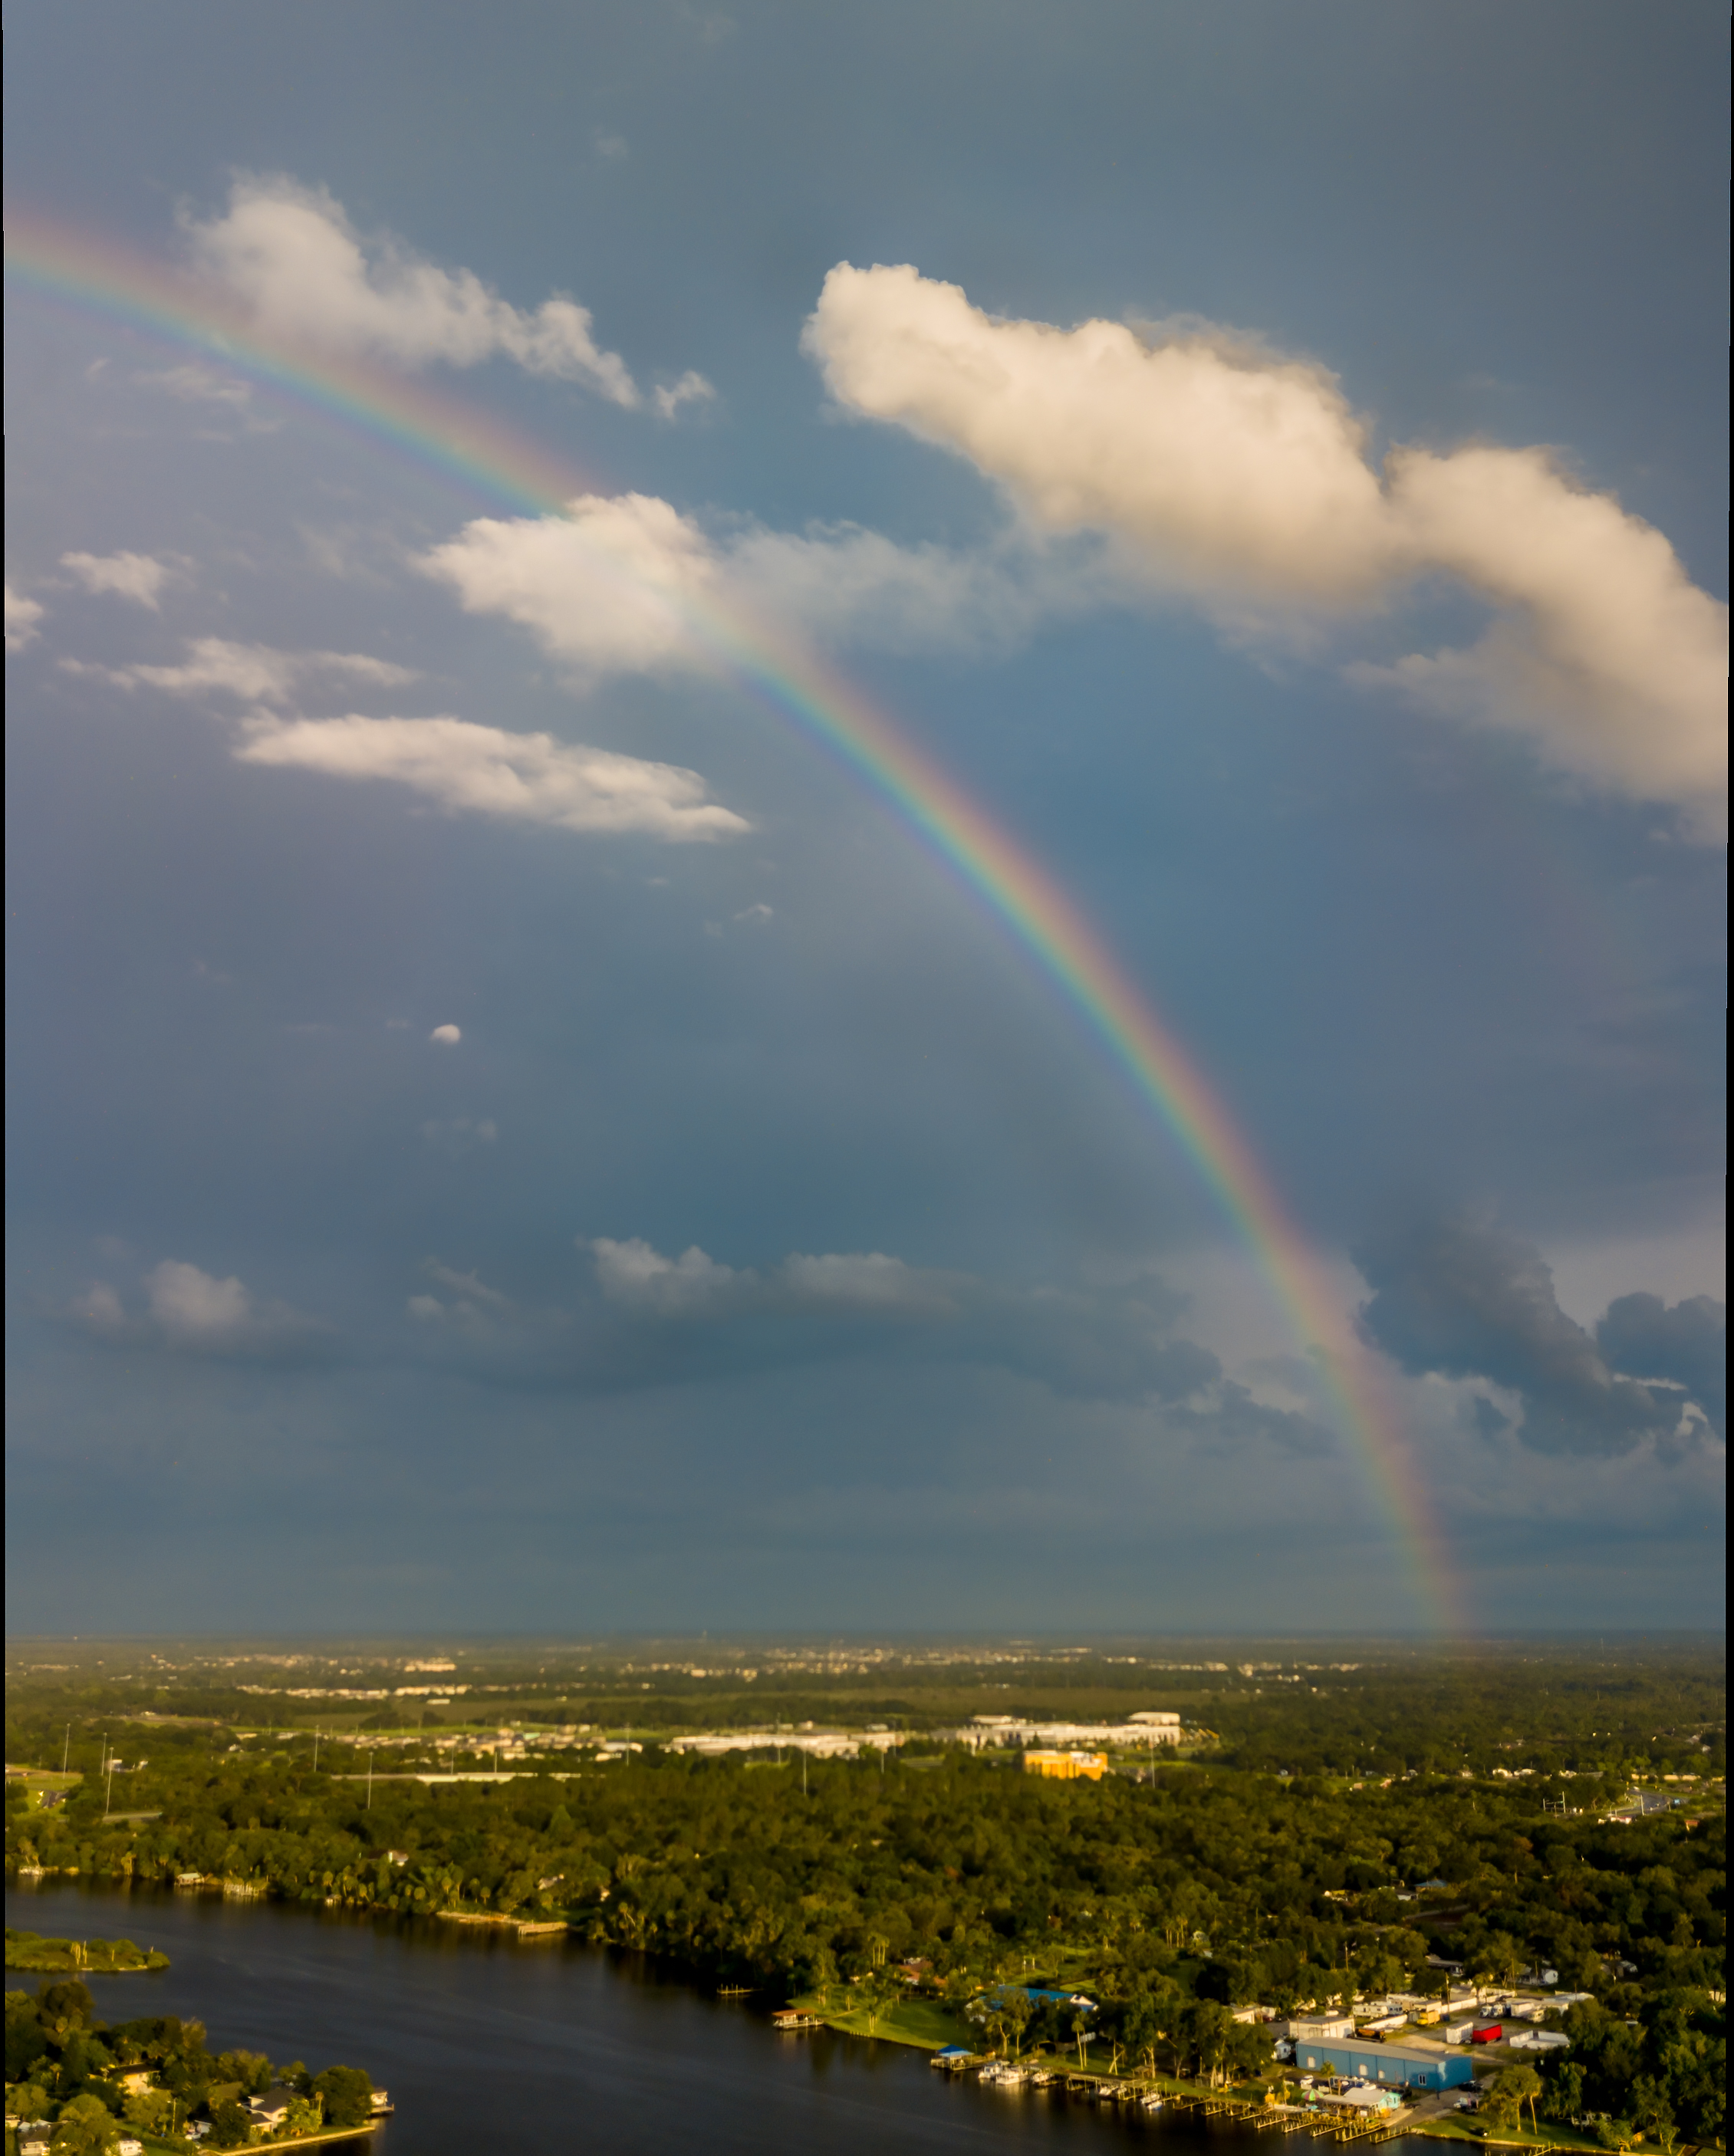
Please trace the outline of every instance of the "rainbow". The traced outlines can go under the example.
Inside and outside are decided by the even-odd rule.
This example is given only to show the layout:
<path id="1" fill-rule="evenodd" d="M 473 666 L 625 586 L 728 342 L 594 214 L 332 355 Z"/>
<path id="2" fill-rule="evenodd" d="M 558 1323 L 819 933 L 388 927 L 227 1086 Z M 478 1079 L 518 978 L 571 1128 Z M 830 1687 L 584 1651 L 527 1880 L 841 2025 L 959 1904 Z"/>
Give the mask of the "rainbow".
<path id="1" fill-rule="evenodd" d="M 1194 1060 L 1077 907 L 1042 865 L 854 685 L 760 624 L 713 608 L 691 625 L 746 689 L 835 751 L 980 895 L 1076 1011 L 1168 1132 L 1260 1270 L 1297 1341 L 1320 1370 L 1335 1419 L 1364 1462 L 1397 1537 L 1417 1609 L 1427 1630 L 1446 1634 L 1464 1629 L 1454 1575 L 1379 1370 L 1332 1293 L 1322 1265 L 1292 1221 L 1245 1137 Z M 267 339 L 225 296 L 173 268 L 39 215 L 7 213 L 5 270 L 9 281 L 231 365 L 267 388 L 402 451 L 486 498 L 533 516 L 563 514 L 577 495 L 600 490 L 579 472 L 477 409 L 419 382 Z"/>

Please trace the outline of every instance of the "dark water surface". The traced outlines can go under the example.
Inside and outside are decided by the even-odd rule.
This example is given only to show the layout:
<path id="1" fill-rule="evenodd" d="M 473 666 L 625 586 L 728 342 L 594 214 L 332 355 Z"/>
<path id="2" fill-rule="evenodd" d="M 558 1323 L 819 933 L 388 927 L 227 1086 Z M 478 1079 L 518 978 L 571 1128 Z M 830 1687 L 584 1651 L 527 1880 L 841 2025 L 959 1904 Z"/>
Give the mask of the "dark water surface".
<path id="1" fill-rule="evenodd" d="M 754 2003 L 716 2000 L 647 1964 L 557 1939 L 538 1945 L 469 1928 L 146 1889 L 127 1892 L 57 1883 L 8 1889 L 7 1922 L 55 1937 L 126 1937 L 171 1955 L 168 1971 L 86 1979 L 105 2020 L 171 2013 L 205 2021 L 213 2048 L 261 2049 L 279 2062 L 359 2064 L 390 2092 L 396 2115 L 368 2143 L 375 2156 L 455 2156 L 494 2150 L 579 2151 L 608 2156 L 687 2149 L 767 2156 L 868 2156 L 868 2152 L 1057 2148 L 1079 2153 L 1165 2143 L 1165 2155 L 1294 2156 L 1310 2142 L 1176 2117 L 1128 2117 L 1047 2093 L 1005 2092 L 935 2072 L 910 2048 L 835 2035 L 780 2035 Z"/>

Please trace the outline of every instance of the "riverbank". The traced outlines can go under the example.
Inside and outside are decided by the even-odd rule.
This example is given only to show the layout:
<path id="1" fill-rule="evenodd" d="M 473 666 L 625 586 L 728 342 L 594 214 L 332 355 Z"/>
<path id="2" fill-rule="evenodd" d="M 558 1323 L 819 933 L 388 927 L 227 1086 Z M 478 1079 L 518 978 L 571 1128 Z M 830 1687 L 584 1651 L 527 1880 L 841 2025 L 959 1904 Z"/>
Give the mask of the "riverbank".
<path id="1" fill-rule="evenodd" d="M 749 2005 L 715 1995 L 664 1964 L 571 1938 L 524 1948 L 501 1930 L 296 1903 L 59 1881 L 8 1892 L 10 1921 L 61 1934 L 145 1929 L 172 1956 L 173 1968 L 152 1978 L 149 2013 L 206 2020 L 213 2042 L 278 2057 L 361 2055 L 397 2107 L 388 2133 L 355 2141 L 369 2156 L 470 2156 L 492 2147 L 565 2148 L 581 2139 L 588 2156 L 637 2156 L 644 2148 L 692 2147 L 699 2120 L 707 2156 L 962 2156 L 1003 2144 L 1023 2156 L 1104 2156 L 1128 2134 L 1160 2133 L 1163 2156 L 1222 2156 L 1219 2121 L 1176 2109 L 1150 2115 L 1078 2099 L 1013 2102 L 975 2076 L 942 2075 L 928 2067 L 932 2046 L 826 2025 L 795 2041 L 774 2031 L 764 2009 L 783 1997 L 770 1991 Z M 90 1978 L 100 2016 L 116 2021 L 138 2011 L 132 1982 Z"/>
<path id="2" fill-rule="evenodd" d="M 332 2148 L 363 2140 L 387 2122 L 383 2117 L 357 2126 L 323 2128 L 317 2132 L 278 2139 L 248 2143 L 250 2148 L 266 2148 L 274 2152 L 323 2146 Z M 181 2138 L 167 2138 L 130 2128 L 131 2137 L 138 2141 L 144 2156 L 188 2156 L 189 2148 L 198 2147 Z"/>

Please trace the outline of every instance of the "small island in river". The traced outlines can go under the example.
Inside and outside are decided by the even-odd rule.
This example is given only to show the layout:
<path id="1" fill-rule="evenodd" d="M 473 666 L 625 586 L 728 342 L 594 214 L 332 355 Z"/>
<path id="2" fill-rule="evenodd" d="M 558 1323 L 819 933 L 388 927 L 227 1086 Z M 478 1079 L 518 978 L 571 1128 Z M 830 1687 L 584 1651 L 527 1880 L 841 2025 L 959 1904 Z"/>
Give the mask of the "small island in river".
<path id="1" fill-rule="evenodd" d="M 170 1965 L 168 1956 L 153 1948 L 141 1948 L 129 1940 L 77 1940 L 44 1937 L 32 1931 L 8 1927 L 5 1934 L 5 1965 L 8 1970 L 63 1974 L 85 1973 L 107 1974 L 167 1969 Z"/>

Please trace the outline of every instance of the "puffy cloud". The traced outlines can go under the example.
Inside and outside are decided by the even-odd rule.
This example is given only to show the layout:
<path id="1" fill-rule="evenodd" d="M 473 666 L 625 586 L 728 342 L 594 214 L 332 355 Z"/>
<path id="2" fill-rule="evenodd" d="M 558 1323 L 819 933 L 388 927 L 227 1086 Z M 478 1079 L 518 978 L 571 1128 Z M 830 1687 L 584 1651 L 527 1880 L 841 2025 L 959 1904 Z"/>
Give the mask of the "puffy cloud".
<path id="1" fill-rule="evenodd" d="M 716 393 L 713 385 L 702 374 L 689 368 L 673 384 L 655 388 L 651 401 L 659 415 L 666 420 L 673 421 L 685 405 L 702 406 L 714 400 Z"/>
<path id="2" fill-rule="evenodd" d="M 1706 838 L 1726 830 L 1727 608 L 1691 585 L 1666 538 L 1603 495 L 1576 487 L 1544 451 L 1471 447 L 1443 457 L 1413 449 L 1394 452 L 1387 466 L 1415 559 L 1458 575 L 1507 613 L 1471 650 L 1411 655 L 1381 675 L 1425 703 L 1529 735 L 1556 767 L 1632 796 L 1682 804 Z"/>
<path id="3" fill-rule="evenodd" d="M 641 1238 L 617 1240 L 599 1237 L 589 1241 L 601 1293 L 610 1301 L 632 1309 L 668 1314 L 715 1308 L 733 1289 L 749 1294 L 757 1287 L 756 1277 L 713 1261 L 697 1245 L 692 1246 L 677 1259 L 666 1258 Z"/>
<path id="4" fill-rule="evenodd" d="M 1712 1405 L 1700 1388 L 1708 1368 L 1707 1317 L 1721 1310 L 1701 1298 L 1670 1312 L 1653 1296 L 1628 1296 L 1613 1304 L 1594 1337 L 1559 1307 L 1551 1270 L 1536 1248 L 1495 1229 L 1458 1219 L 1418 1222 L 1381 1237 L 1356 1258 L 1375 1293 L 1360 1314 L 1366 1335 L 1412 1373 L 1484 1379 L 1516 1395 L 1522 1406 L 1520 1437 L 1537 1451 L 1613 1455 L 1649 1441 L 1670 1452 L 1689 1403 L 1704 1412 Z M 1490 1403 L 1491 1413 L 1475 1416 L 1484 1435 L 1500 1429 L 1506 1419 Z"/>
<path id="5" fill-rule="evenodd" d="M 721 669 L 742 619 L 780 624 L 828 645 L 867 643 L 880 649 L 918 651 L 1011 643 L 1044 617 L 1078 610 L 1125 593 L 1125 579 L 1095 557 L 1011 543 L 970 553 L 925 545 L 905 547 L 852 524 L 816 526 L 799 534 L 739 526 L 717 539 L 657 496 L 576 497 L 559 516 L 477 520 L 420 558 L 424 572 L 452 587 L 467 611 L 502 615 L 528 629 L 548 653 L 581 680 L 621 672 L 707 674 Z"/>
<path id="6" fill-rule="evenodd" d="M 1613 499 L 1578 486 L 1545 449 L 1471 446 L 1445 455 L 1400 448 L 1373 466 L 1366 429 L 1328 372 L 1196 322 L 1145 331 L 1096 320 L 1070 329 L 989 317 L 958 289 L 904 267 L 840 265 L 829 273 L 804 338 L 837 400 L 855 413 L 899 425 L 970 459 L 1042 530 L 1109 532 L 1160 581 L 1217 604 L 1343 608 L 1380 599 L 1406 579 L 1444 572 L 1481 593 L 1504 617 L 1474 651 L 1411 656 L 1393 669 L 1360 670 L 1434 704 L 1524 734 L 1554 767 L 1619 793 L 1680 805 L 1703 835 L 1721 827 L 1726 776 L 1726 608 L 1693 586 L 1666 539 Z"/>
<path id="7" fill-rule="evenodd" d="M 244 762 L 313 771 L 342 780 L 394 782 L 453 812 L 467 812 L 579 832 L 641 833 L 672 842 L 709 841 L 744 834 L 750 826 L 734 812 L 705 799 L 705 780 L 690 770 L 587 747 L 563 744 L 546 733 L 522 735 L 447 716 L 375 719 L 354 715 L 331 719 L 250 721 L 234 753 Z"/>
<path id="8" fill-rule="evenodd" d="M 468 612 L 501 614 L 531 629 L 548 651 L 574 670 L 586 674 L 705 670 L 716 663 L 702 639 L 707 610 L 714 608 L 719 580 L 715 554 L 699 527 L 659 498 L 630 494 L 612 498 L 588 495 L 574 500 L 565 516 L 474 520 L 455 537 L 421 557 L 425 572 L 453 587 Z"/>
<path id="9" fill-rule="evenodd" d="M 59 560 L 91 593 L 116 595 L 153 611 L 158 610 L 161 590 L 170 573 L 168 566 L 151 556 L 126 551 L 105 557 L 75 552 L 63 554 Z"/>
<path id="10" fill-rule="evenodd" d="M 239 302 L 259 329 L 296 343 L 415 367 L 435 361 L 466 367 L 502 354 L 535 374 L 579 381 L 621 407 L 636 406 L 640 394 L 623 360 L 595 344 L 589 311 L 558 295 L 527 314 L 497 295 L 469 270 L 448 270 L 419 257 L 386 234 L 363 239 L 327 191 L 307 188 L 285 177 L 247 177 L 235 182 L 225 215 L 186 226 L 201 268 Z"/>
<path id="11" fill-rule="evenodd" d="M 278 1301 L 259 1301 L 236 1276 L 220 1278 L 189 1262 L 165 1259 L 143 1276 L 145 1306 L 141 1312 L 131 1312 L 110 1283 L 96 1281 L 74 1306 L 70 1314 L 92 1333 L 111 1342 L 221 1358 L 274 1358 L 319 1353 L 329 1348 L 329 1326 Z"/>
<path id="12" fill-rule="evenodd" d="M 9 583 L 4 587 L 4 648 L 8 655 L 23 651 L 37 638 L 45 610 L 40 603 L 15 592 Z"/>
<path id="13" fill-rule="evenodd" d="M 1032 520 L 1052 530 L 1101 528 L 1128 536 L 1178 581 L 1248 585 L 1273 595 L 1340 598 L 1362 594 L 1379 581 L 1393 543 L 1377 479 L 1365 460 L 1365 429 L 1322 369 L 1243 349 L 1203 327 L 1153 346 L 1124 325 L 1096 320 L 1067 331 L 1042 323 L 997 321 L 970 305 L 960 288 L 923 278 L 913 267 L 855 269 L 845 263 L 829 273 L 804 338 L 839 403 L 960 453 L 1010 490 Z"/>
<path id="14" fill-rule="evenodd" d="M 253 705 L 286 705 L 309 677 L 335 675 L 382 687 L 402 686 L 417 679 L 414 670 L 365 654 L 325 651 L 293 652 L 208 637 L 188 641 L 186 660 L 176 665 L 138 665 L 111 669 L 75 660 L 61 661 L 69 672 L 102 678 L 129 690 L 144 687 L 188 696 L 220 695 Z"/>
<path id="15" fill-rule="evenodd" d="M 435 1026 L 429 1036 L 431 1042 L 445 1045 L 455 1045 L 461 1042 L 462 1038 L 461 1029 L 455 1024 L 445 1023 Z"/>

